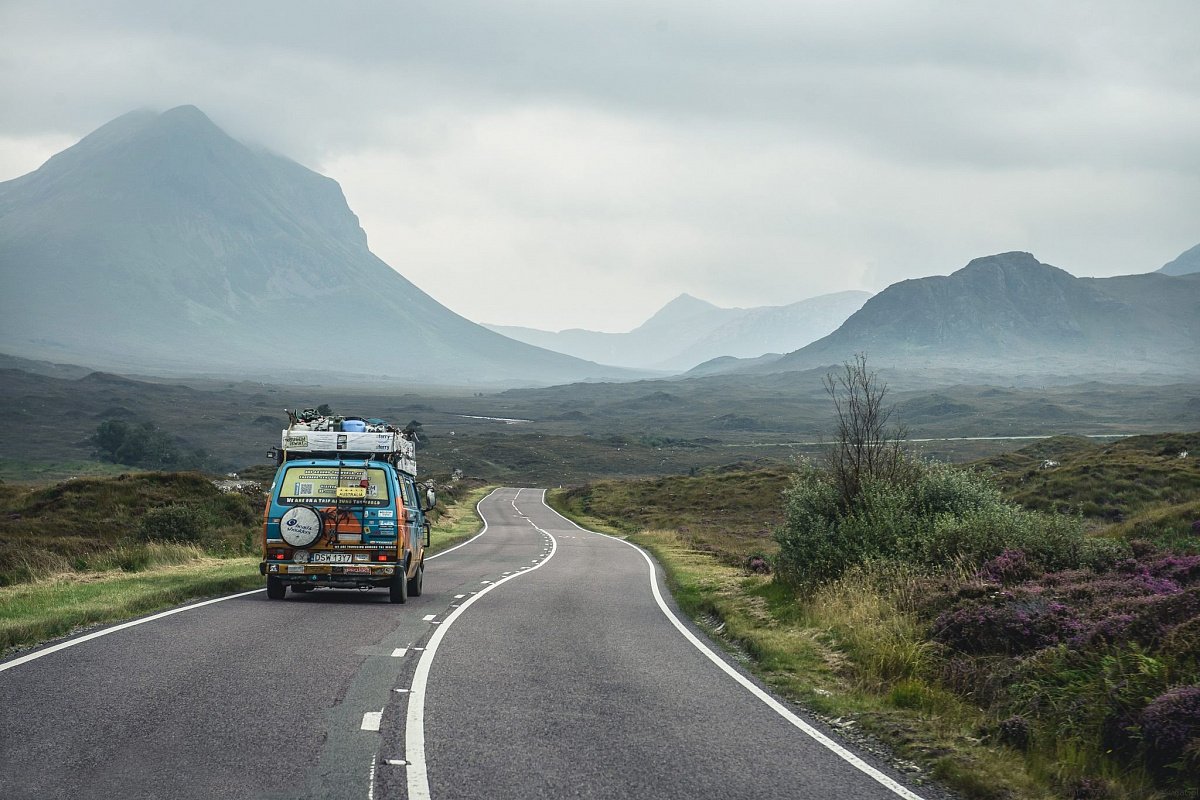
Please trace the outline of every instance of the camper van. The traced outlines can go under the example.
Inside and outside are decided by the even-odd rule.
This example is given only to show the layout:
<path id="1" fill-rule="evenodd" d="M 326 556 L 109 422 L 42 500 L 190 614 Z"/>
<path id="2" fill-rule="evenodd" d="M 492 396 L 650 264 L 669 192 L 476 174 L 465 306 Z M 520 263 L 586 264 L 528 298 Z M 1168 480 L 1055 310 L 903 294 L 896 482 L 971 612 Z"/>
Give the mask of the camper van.
<path id="1" fill-rule="evenodd" d="M 268 599 L 284 600 L 289 587 L 294 594 L 321 588 L 360 589 L 387 588 L 391 603 L 402 603 L 422 593 L 425 549 L 429 543 L 430 528 L 425 516 L 437 500 L 433 492 L 416 481 L 415 441 L 403 432 L 378 420 L 291 416 L 291 425 L 282 432 L 281 447 L 271 450 L 278 467 L 265 507 L 261 573 L 266 576 Z"/>

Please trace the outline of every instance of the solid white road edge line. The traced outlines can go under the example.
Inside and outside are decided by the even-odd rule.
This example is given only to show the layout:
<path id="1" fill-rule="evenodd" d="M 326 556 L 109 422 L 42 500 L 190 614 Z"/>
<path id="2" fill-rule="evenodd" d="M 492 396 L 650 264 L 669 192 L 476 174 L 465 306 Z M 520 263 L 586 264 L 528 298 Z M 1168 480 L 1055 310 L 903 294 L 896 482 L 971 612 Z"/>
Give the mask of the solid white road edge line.
<path id="1" fill-rule="evenodd" d="M 429 800 L 430 794 L 425 756 L 424 717 L 425 694 L 432 663 L 442 639 L 455 621 L 476 601 L 500 585 L 538 569 L 549 561 L 556 552 L 557 544 L 553 537 L 530 520 L 530 524 L 538 531 L 550 538 L 555 547 L 543 562 L 527 571 L 515 573 L 492 584 L 474 594 L 446 618 L 427 643 L 426 648 L 418 662 L 410 689 L 405 731 L 408 796 L 408 800 Z"/>
<path id="2" fill-rule="evenodd" d="M 14 659 L 0 665 L 0 672 L 29 662 L 58 651 L 132 627 L 205 606 L 262 592 L 265 590 L 261 588 L 200 602 L 158 613 L 150 616 L 120 624 L 71 639 Z"/>
<path id="3" fill-rule="evenodd" d="M 542 490 L 541 502 L 546 508 L 581 531 L 614 540 L 633 548 L 642 556 L 650 570 L 650 584 L 653 596 L 662 612 L 682 635 L 720 669 L 739 683 L 761 701 L 801 731 L 838 756 L 897 795 L 908 800 L 924 800 L 921 796 L 914 793 L 892 778 L 864 761 L 853 753 L 801 719 L 785 706 L 733 668 L 691 632 L 665 603 L 658 587 L 654 563 L 646 551 L 631 542 L 583 528 L 558 512 L 545 502 L 546 491 Z"/>

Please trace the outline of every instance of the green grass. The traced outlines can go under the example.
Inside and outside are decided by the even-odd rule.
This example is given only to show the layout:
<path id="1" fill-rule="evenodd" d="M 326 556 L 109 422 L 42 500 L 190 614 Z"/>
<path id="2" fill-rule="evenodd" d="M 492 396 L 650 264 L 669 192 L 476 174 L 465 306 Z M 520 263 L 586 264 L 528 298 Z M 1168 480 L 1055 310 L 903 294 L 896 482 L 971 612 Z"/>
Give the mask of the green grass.
<path id="1" fill-rule="evenodd" d="M 154 521 L 163 509 L 172 509 L 194 521 L 185 538 L 181 530 L 178 542 L 197 545 L 213 555 L 237 555 L 255 552 L 261 523 L 262 497 L 220 492 L 207 477 L 197 473 L 163 473 L 147 472 L 68 480 L 46 487 L 0 485 L 0 585 L 10 585 L 70 571 L 86 572 L 117 567 L 134 571 L 156 559 L 148 547 L 172 539 L 172 531 L 148 528 L 144 523 Z"/>
<path id="2" fill-rule="evenodd" d="M 988 470 L 1008 497 L 1030 509 L 1080 514 L 1097 523 L 1120 523 L 1148 510 L 1193 501 L 1200 495 L 1200 432 L 1133 436 L 1110 444 L 1099 444 L 1077 437 L 1057 437 L 1015 451 L 978 462 L 977 466 Z M 1187 458 L 1178 457 L 1185 450 L 1189 453 Z"/>
<path id="3" fill-rule="evenodd" d="M 777 547 L 772 536 L 772 529 L 782 522 L 782 493 L 788 484 L 792 470 L 784 467 L 754 469 L 738 468 L 704 470 L 693 476 L 678 476 L 630 481 L 602 481 L 551 495 L 560 512 L 601 522 L 613 532 L 630 533 L 648 529 L 672 528 L 682 530 L 693 547 L 715 554 L 726 563 L 740 565 L 754 553 L 774 553 Z"/>
<path id="4" fill-rule="evenodd" d="M 482 529 L 483 523 L 476 509 L 478 502 L 495 488 L 491 486 L 484 486 L 467 490 L 463 495 L 455 499 L 453 504 L 445 508 L 432 526 L 431 535 L 431 544 L 427 551 L 427 555 L 433 555 L 470 539 Z"/>
<path id="5" fill-rule="evenodd" d="M 76 460 L 57 462 L 20 461 L 12 459 L 0 459 L 0 482 L 11 484 L 28 484 L 37 485 L 76 478 L 114 476 L 132 471 L 130 468 L 119 465 L 87 460 Z"/>
<path id="6" fill-rule="evenodd" d="M 30 645 L 67 634 L 83 626 L 116 622 L 163 609 L 194 599 L 263 587 L 263 580 L 257 569 L 258 557 L 215 559 L 196 552 L 188 563 L 154 567 L 135 573 L 116 571 L 81 575 L 65 575 L 42 581 L 0 588 L 0 654 L 14 647 Z"/>

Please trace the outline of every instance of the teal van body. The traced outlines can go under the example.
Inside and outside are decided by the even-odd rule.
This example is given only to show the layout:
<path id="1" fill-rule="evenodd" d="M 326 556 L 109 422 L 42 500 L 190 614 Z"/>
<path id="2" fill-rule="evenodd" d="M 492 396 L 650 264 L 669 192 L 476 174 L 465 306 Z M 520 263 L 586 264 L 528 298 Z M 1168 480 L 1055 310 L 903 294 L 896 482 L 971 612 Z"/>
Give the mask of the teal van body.
<path id="1" fill-rule="evenodd" d="M 282 450 L 273 451 L 278 467 L 265 507 L 260 572 L 266 576 L 269 599 L 284 599 L 289 588 L 298 594 L 322 587 L 350 589 L 387 588 L 391 602 L 402 603 L 422 592 L 425 550 L 430 532 L 425 515 L 434 499 L 431 493 L 415 481 L 415 444 L 398 432 L 374 435 L 356 431 L 349 434 L 301 434 L 291 429 L 284 431 Z"/>

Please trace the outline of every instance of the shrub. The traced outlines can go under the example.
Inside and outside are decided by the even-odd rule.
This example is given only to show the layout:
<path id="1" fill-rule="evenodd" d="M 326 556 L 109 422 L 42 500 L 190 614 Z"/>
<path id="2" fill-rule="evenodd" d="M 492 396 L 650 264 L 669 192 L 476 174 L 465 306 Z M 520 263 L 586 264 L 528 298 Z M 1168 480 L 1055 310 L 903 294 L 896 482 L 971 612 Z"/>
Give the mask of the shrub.
<path id="1" fill-rule="evenodd" d="M 1024 716 L 1014 715 L 999 723 L 997 730 L 997 737 L 1002 743 L 1023 751 L 1027 749 L 1030 743 L 1031 733 L 1031 727 L 1029 722 Z"/>
<path id="2" fill-rule="evenodd" d="M 1162 649 L 1172 654 L 1179 664 L 1186 666 L 1190 666 L 1192 670 L 1200 670 L 1200 616 L 1195 616 L 1174 627 L 1164 638 L 1162 644 Z"/>
<path id="3" fill-rule="evenodd" d="M 1142 712 L 1140 721 L 1143 746 L 1147 763 L 1154 771 L 1163 772 L 1172 769 L 1181 769 L 1185 766 L 1182 762 L 1186 751 L 1195 749 L 1200 739 L 1200 686 L 1186 686 L 1173 689 L 1154 699 Z"/>
<path id="4" fill-rule="evenodd" d="M 985 563 L 979 572 L 979 577 L 984 580 L 1007 585 L 1019 582 L 1034 577 L 1035 571 L 1022 550 L 1016 549 L 1006 549 L 999 555 Z"/>
<path id="5" fill-rule="evenodd" d="M 1032 651 L 1063 642 L 1079 630 L 1079 622 L 1071 609 L 1063 603 L 1045 600 L 1033 593 L 999 592 L 983 601 L 975 602 L 943 613 L 934 622 L 932 633 L 934 639 L 961 652 L 1018 654 Z"/>
<path id="6" fill-rule="evenodd" d="M 755 574 L 770 574 L 771 570 L 770 560 L 766 555 L 760 552 L 756 552 L 746 558 L 745 565 L 745 569 L 749 572 Z"/>
<path id="7" fill-rule="evenodd" d="M 169 541 L 193 543 L 199 543 L 207 538 L 206 533 L 207 529 L 202 518 L 195 509 L 184 505 L 172 505 L 148 510 L 139 522 L 138 533 L 139 538 L 145 541 Z"/>
<path id="8" fill-rule="evenodd" d="M 1042 570 L 1084 566 L 1103 568 L 1128 555 L 1128 547 L 1121 542 L 1085 537 L 1080 518 L 1029 512 L 1005 501 L 983 476 L 942 463 L 911 461 L 902 481 L 865 480 L 851 507 L 844 508 L 836 481 L 823 471 L 808 466 L 798 474 L 786 493 L 785 523 L 775 534 L 780 547 L 776 574 L 801 587 L 837 578 L 853 565 L 873 560 L 899 560 L 918 565 L 939 566 L 961 560 L 977 565 L 997 559 L 990 570 L 1008 570 L 1006 576 L 995 575 L 989 580 L 1016 581 Z"/>

